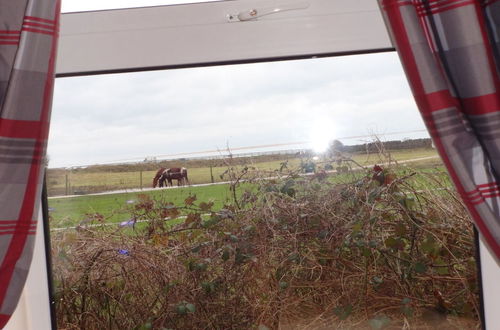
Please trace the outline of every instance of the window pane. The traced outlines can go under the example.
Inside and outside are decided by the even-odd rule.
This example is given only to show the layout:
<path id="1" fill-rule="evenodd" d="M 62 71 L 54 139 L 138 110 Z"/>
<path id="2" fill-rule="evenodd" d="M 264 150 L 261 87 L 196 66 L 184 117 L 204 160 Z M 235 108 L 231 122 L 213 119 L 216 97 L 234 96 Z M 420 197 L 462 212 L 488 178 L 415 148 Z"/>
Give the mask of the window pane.
<path id="1" fill-rule="evenodd" d="M 57 79 L 49 152 L 52 167 L 83 165 L 121 161 L 137 161 L 153 155 L 160 159 L 183 153 L 203 156 L 202 151 L 213 151 L 253 146 L 251 152 L 275 149 L 313 147 L 321 149 L 330 140 L 335 138 L 350 144 L 359 143 L 375 135 L 393 139 L 424 137 L 428 136 L 410 93 L 395 53 L 371 55 L 216 67 Z M 259 149 L 260 145 L 270 146 Z"/>
<path id="2" fill-rule="evenodd" d="M 59 327 L 64 328 L 202 328 L 292 328 L 433 328 L 446 324 L 451 328 L 474 328 L 479 325 L 475 258 L 471 223 L 427 134 L 395 53 L 379 54 L 57 79 L 49 144 L 48 188 Z"/>

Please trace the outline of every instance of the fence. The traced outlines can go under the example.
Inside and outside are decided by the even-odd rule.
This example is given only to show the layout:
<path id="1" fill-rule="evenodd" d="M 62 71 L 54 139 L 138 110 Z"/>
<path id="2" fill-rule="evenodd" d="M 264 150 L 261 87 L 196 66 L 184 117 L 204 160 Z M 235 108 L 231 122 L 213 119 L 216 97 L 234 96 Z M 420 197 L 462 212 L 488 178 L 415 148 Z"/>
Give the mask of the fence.
<path id="1" fill-rule="evenodd" d="M 231 159 L 227 153 L 212 157 L 194 157 L 165 161 L 153 161 L 130 163 L 121 163 L 102 165 L 83 166 L 53 169 L 48 169 L 47 184 L 48 196 L 73 195 L 95 193 L 118 190 L 151 188 L 153 179 L 159 167 L 186 167 L 188 171 L 188 177 L 191 184 L 213 183 L 226 181 L 226 178 L 221 177 L 230 165 L 240 166 L 257 162 L 266 169 L 277 169 L 282 161 L 291 159 L 295 163 L 301 163 L 296 154 L 309 155 L 311 151 L 304 149 L 290 149 L 277 151 L 261 151 L 249 153 L 231 154 Z"/>

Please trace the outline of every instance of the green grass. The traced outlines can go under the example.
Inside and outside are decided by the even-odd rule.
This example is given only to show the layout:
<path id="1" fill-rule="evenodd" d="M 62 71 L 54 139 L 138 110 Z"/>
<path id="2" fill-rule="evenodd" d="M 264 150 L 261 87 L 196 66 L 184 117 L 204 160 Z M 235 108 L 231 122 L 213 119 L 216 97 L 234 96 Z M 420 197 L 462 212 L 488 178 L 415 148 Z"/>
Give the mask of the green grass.
<path id="1" fill-rule="evenodd" d="M 154 199 L 162 199 L 180 206 L 184 205 L 184 199 L 190 195 L 196 195 L 197 199 L 196 203 L 213 201 L 214 205 L 213 210 L 219 210 L 225 204 L 233 199 L 228 184 L 221 184 L 197 187 L 184 187 L 172 189 L 162 189 L 137 193 L 121 193 L 104 195 L 78 196 L 66 198 L 50 198 L 49 203 L 52 228 L 67 227 L 74 226 L 88 218 L 90 214 L 100 214 L 104 216 L 107 222 L 121 222 L 131 218 L 130 208 L 135 204 L 128 204 L 127 201 L 137 201 L 140 194 L 147 195 Z M 416 169 L 408 166 L 403 166 L 396 169 L 396 176 L 401 177 L 417 172 L 418 173 L 407 180 L 415 190 L 435 189 L 452 186 L 447 174 L 443 166 L 424 167 Z M 337 184 L 343 184 L 355 181 L 366 175 L 362 170 L 355 172 L 331 175 L 327 181 Z M 254 184 L 242 184 L 238 190 L 238 196 L 242 191 L 256 189 Z"/>
<path id="2" fill-rule="evenodd" d="M 60 171 L 48 171 L 48 186 L 49 196 L 53 196 L 77 193 L 92 193 L 112 190 L 145 187 L 151 187 L 153 177 L 157 171 L 139 171 L 117 172 L 111 171 L 112 167 L 110 167 L 110 171 L 94 172 L 88 172 L 84 170 L 75 170 L 66 172 Z M 210 183 L 213 177 L 214 182 L 218 182 L 227 181 L 227 178 L 221 178 L 221 175 L 226 171 L 227 167 L 223 166 L 212 167 L 212 174 L 208 165 L 204 167 L 192 167 L 188 168 L 188 175 L 191 184 Z M 299 168 L 303 160 L 299 158 L 292 158 L 288 159 L 284 159 L 276 161 L 264 161 L 253 162 L 250 160 L 248 164 L 262 171 L 273 171 L 279 169 L 284 161 L 288 161 L 288 168 L 293 170 Z M 438 156 L 434 149 L 421 149 L 391 151 L 391 156 L 394 160 L 399 161 L 434 156 Z M 351 158 L 362 165 L 368 165 L 385 161 L 377 154 L 355 154 Z M 325 161 L 318 160 L 318 167 L 324 166 Z M 419 161 L 424 164 L 433 161 L 431 160 Z M 243 166 L 236 166 L 237 169 Z"/>
<path id="3" fill-rule="evenodd" d="M 101 214 L 107 222 L 120 222 L 131 218 L 130 208 L 135 204 L 126 201 L 138 201 L 138 195 L 144 194 L 156 199 L 162 199 L 173 203 L 178 206 L 182 206 L 186 197 L 190 195 L 197 195 L 197 203 L 213 201 L 215 210 L 222 208 L 224 204 L 232 199 L 228 183 L 208 186 L 194 187 L 190 186 L 172 189 L 161 189 L 136 193 L 120 193 L 104 195 L 87 195 L 65 198 L 50 198 L 49 203 L 52 228 L 75 226 L 93 214 Z M 419 174 L 411 178 L 412 187 L 416 189 L 433 189 L 443 187 L 452 187 L 447 175 L 439 159 L 431 159 L 403 165 L 396 170 L 398 177 L 407 175 L 416 169 Z M 75 177 L 80 184 L 88 187 L 113 185 L 139 176 L 139 172 L 117 172 L 110 173 L 104 172 L 94 173 L 76 172 Z M 435 156 L 437 155 L 434 149 L 398 150 L 391 153 L 392 159 L 398 161 Z M 328 181 L 339 184 L 353 182 L 366 174 L 362 171 L 331 175 Z M 273 175 L 271 172 L 281 167 L 282 161 L 267 161 L 249 165 L 265 172 L 261 176 Z M 351 157 L 360 164 L 367 165 L 386 162 L 377 154 L 364 154 Z M 204 176 L 210 178 L 210 167 L 189 169 L 190 180 L 194 184 Z M 302 160 L 297 158 L 288 160 L 288 169 L 298 169 Z M 220 176 L 227 168 L 213 167 L 214 179 L 221 180 Z M 154 175 L 154 171 L 142 172 L 143 179 Z M 238 193 L 246 189 L 252 189 L 250 184 L 245 184 L 240 187 Z M 325 163 L 319 160 L 317 165 L 321 168 Z M 427 172 L 435 175 L 426 176 Z"/>
<path id="4" fill-rule="evenodd" d="M 88 218 L 90 214 L 98 213 L 104 216 L 107 222 L 117 222 L 124 221 L 130 218 L 131 214 L 128 208 L 133 207 L 133 203 L 128 204 L 127 201 L 133 202 L 137 202 L 139 195 L 147 195 L 154 199 L 161 199 L 173 203 L 178 206 L 184 205 L 184 199 L 190 195 L 196 195 L 197 199 L 195 203 L 212 201 L 214 204 L 213 209 L 218 210 L 222 208 L 226 202 L 230 201 L 232 197 L 228 184 L 215 185 L 195 187 L 186 187 L 171 189 L 165 189 L 135 193 L 121 193 L 104 195 L 81 196 L 65 198 L 50 198 L 49 201 L 51 227 L 55 228 L 73 226 Z M 238 191 L 239 194 L 246 189 L 252 189 L 252 186 L 248 184 L 243 184 Z"/>

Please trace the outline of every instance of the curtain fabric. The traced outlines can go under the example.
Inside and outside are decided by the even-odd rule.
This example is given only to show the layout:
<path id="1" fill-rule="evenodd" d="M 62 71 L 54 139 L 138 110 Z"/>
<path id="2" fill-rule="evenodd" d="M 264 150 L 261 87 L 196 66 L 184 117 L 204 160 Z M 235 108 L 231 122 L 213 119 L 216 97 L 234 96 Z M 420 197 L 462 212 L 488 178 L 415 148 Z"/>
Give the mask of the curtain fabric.
<path id="1" fill-rule="evenodd" d="M 383 16 L 401 61 L 418 107 L 436 147 L 441 156 L 456 187 L 473 218 L 474 222 L 498 262 L 500 258 L 500 87 L 499 81 L 500 63 L 500 0 L 378 0 Z"/>
<path id="2" fill-rule="evenodd" d="M 4 327 L 15 309 L 25 282 L 32 258 L 36 226 L 41 198 L 44 163 L 52 98 L 60 7 L 59 0 L 0 0 L 0 328 Z"/>

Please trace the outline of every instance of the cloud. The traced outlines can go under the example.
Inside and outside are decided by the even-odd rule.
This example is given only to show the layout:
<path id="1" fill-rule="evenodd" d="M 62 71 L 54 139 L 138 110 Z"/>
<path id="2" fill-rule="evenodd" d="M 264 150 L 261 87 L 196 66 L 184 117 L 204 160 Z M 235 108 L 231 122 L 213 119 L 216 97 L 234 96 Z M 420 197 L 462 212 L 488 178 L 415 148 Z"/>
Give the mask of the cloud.
<path id="1" fill-rule="evenodd" d="M 50 167 L 89 164 L 134 158 L 139 159 L 149 156 L 225 148 L 228 144 L 233 147 L 292 142 L 310 139 L 320 123 L 331 123 L 335 136 L 341 137 L 420 129 L 424 128 L 395 52 L 369 55 L 200 68 L 69 78 L 58 78 L 56 82 L 49 148 Z"/>

